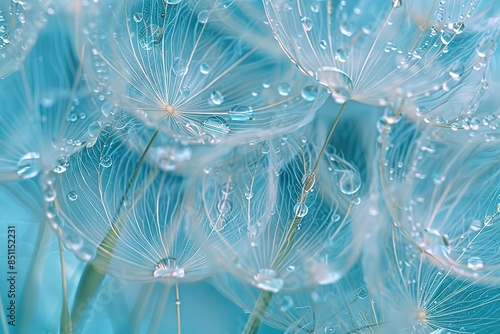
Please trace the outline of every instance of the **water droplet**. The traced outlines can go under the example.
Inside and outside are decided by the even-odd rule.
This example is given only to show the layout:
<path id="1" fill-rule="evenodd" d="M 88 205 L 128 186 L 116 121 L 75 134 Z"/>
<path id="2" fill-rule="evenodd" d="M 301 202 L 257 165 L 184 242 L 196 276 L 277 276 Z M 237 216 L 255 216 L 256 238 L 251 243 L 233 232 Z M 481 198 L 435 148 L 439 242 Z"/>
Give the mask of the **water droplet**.
<path id="1" fill-rule="evenodd" d="M 393 8 L 397 8 L 401 6 L 402 4 L 402 0 L 392 0 Z"/>
<path id="2" fill-rule="evenodd" d="M 181 58 L 177 57 L 176 57 L 173 62 L 172 65 L 172 70 L 176 76 L 181 76 L 187 73 L 187 68 L 185 63 Z"/>
<path id="3" fill-rule="evenodd" d="M 486 227 L 492 226 L 494 220 L 494 216 L 486 216 L 483 223 Z"/>
<path id="4" fill-rule="evenodd" d="M 113 162 L 111 157 L 107 155 L 104 155 L 101 159 L 100 164 L 102 167 L 107 168 L 111 166 Z"/>
<path id="5" fill-rule="evenodd" d="M 467 267 L 473 270 L 479 270 L 483 268 L 484 266 L 484 264 L 481 258 L 476 256 L 471 256 L 467 261 Z"/>
<path id="6" fill-rule="evenodd" d="M 444 45 L 448 45 L 451 41 L 453 39 L 454 35 L 450 33 L 445 31 L 440 36 L 441 41 Z"/>
<path id="7" fill-rule="evenodd" d="M 335 326 L 333 326 L 327 325 L 326 327 L 325 325 L 324 332 L 326 334 L 331 334 L 336 332 Z"/>
<path id="8" fill-rule="evenodd" d="M 16 173 L 24 179 L 34 178 L 39 172 L 40 155 L 36 152 L 30 152 L 21 157 L 21 158 L 18 162 L 17 167 L 18 169 Z"/>
<path id="9" fill-rule="evenodd" d="M 253 192 L 245 192 L 245 197 L 247 200 L 251 200 L 253 197 Z"/>
<path id="10" fill-rule="evenodd" d="M 168 4 L 177 4 L 181 2 L 183 0 L 166 0 L 164 1 Z"/>
<path id="11" fill-rule="evenodd" d="M 210 131 L 222 134 L 227 134 L 231 131 L 226 121 L 222 118 L 218 116 L 209 116 L 203 123 L 203 127 L 208 131 Z"/>
<path id="12" fill-rule="evenodd" d="M 366 287 L 361 287 L 356 290 L 356 294 L 359 299 L 363 299 L 367 297 L 368 295 L 368 291 Z"/>
<path id="13" fill-rule="evenodd" d="M 210 65 L 206 64 L 208 63 L 203 63 L 201 64 L 200 65 L 200 72 L 203 74 L 208 74 L 210 71 Z"/>
<path id="14" fill-rule="evenodd" d="M 316 86 L 308 85 L 309 86 L 305 86 L 301 91 L 301 95 L 304 100 L 309 101 L 314 101 L 316 98 L 318 92 L 318 88 Z"/>
<path id="15" fill-rule="evenodd" d="M 290 310 L 291 309 L 293 305 L 293 301 L 292 297 L 291 297 L 287 295 L 283 296 L 283 299 L 281 304 L 280 309 L 282 312 L 286 312 Z"/>
<path id="16" fill-rule="evenodd" d="M 291 89 L 290 85 L 286 83 L 283 83 L 278 86 L 278 93 L 283 96 L 288 96 L 290 94 L 291 90 Z"/>
<path id="17" fill-rule="evenodd" d="M 312 172 L 305 175 L 304 176 L 302 180 L 303 186 L 303 191 L 306 192 L 310 192 L 314 186 L 315 182 L 315 176 L 316 176 L 314 172 Z"/>
<path id="18" fill-rule="evenodd" d="M 470 229 L 473 231 L 479 231 L 482 227 L 482 222 L 480 220 L 476 219 L 477 220 L 473 220 L 471 224 Z"/>
<path id="19" fill-rule="evenodd" d="M 220 91 L 213 91 L 210 96 L 210 101 L 214 104 L 216 105 L 220 105 L 224 102 L 224 98 Z"/>
<path id="20" fill-rule="evenodd" d="M 283 280 L 277 277 L 277 273 L 271 269 L 261 269 L 258 273 L 254 275 L 254 285 L 259 288 L 263 290 L 268 291 L 275 293 L 279 292 L 282 288 L 284 283 Z"/>
<path id="21" fill-rule="evenodd" d="M 357 172 L 349 170 L 345 170 L 340 178 L 339 183 L 339 187 L 342 192 L 343 193 L 347 195 L 352 195 L 354 194 L 360 189 L 361 185 L 361 181 L 360 176 Z"/>
<path id="22" fill-rule="evenodd" d="M 349 52 L 346 50 L 342 49 L 338 49 L 335 54 L 335 59 L 342 63 L 343 63 L 347 60 L 349 56 Z"/>
<path id="23" fill-rule="evenodd" d="M 154 278 L 183 278 L 185 275 L 184 269 L 178 267 L 176 262 L 178 261 L 174 258 L 169 257 L 158 262 L 153 273 Z"/>
<path id="24" fill-rule="evenodd" d="M 89 125 L 87 129 L 88 133 L 91 137 L 96 137 L 98 134 L 101 128 L 101 122 L 95 121 Z"/>
<path id="25" fill-rule="evenodd" d="M 334 67 L 327 66 L 322 68 L 318 69 L 317 76 L 318 82 L 330 89 L 332 96 L 337 103 L 344 103 L 350 98 L 353 87 L 353 83 L 350 77 L 344 72 Z"/>
<path id="26" fill-rule="evenodd" d="M 44 200 L 47 202 L 53 202 L 56 198 L 57 194 L 54 188 L 49 186 L 45 189 L 43 194 L 44 196 Z"/>
<path id="27" fill-rule="evenodd" d="M 73 191 L 70 191 L 67 196 L 70 201 L 76 201 L 78 199 L 78 195 L 77 192 Z"/>
<path id="28" fill-rule="evenodd" d="M 479 57 L 484 58 L 490 56 L 493 52 L 495 48 L 495 44 L 494 40 L 493 40 L 488 37 L 483 37 L 478 44 L 476 48 L 476 52 Z"/>
<path id="29" fill-rule="evenodd" d="M 139 12 L 137 14 L 136 12 L 133 16 L 133 20 L 138 23 L 142 21 L 143 19 L 143 14 Z"/>
<path id="30" fill-rule="evenodd" d="M 455 80 L 458 80 L 463 74 L 465 70 L 465 69 L 464 65 L 458 62 L 454 64 L 453 64 L 450 69 L 449 72 L 450 77 Z"/>
<path id="31" fill-rule="evenodd" d="M 253 113 L 253 109 L 251 107 L 240 105 L 235 105 L 229 112 L 229 116 L 232 121 L 246 121 L 250 119 Z"/>
<path id="32" fill-rule="evenodd" d="M 295 266 L 291 265 L 290 264 L 287 268 L 287 271 L 290 272 L 294 271 L 295 270 Z"/>
<path id="33" fill-rule="evenodd" d="M 305 32 L 312 30 L 313 24 L 312 20 L 308 17 L 303 17 L 301 18 L 302 26 Z"/>
<path id="34" fill-rule="evenodd" d="M 327 42 L 324 40 L 320 40 L 319 45 L 321 49 L 326 50 L 327 46 Z"/>
<path id="35" fill-rule="evenodd" d="M 465 26 L 463 22 L 460 22 L 453 24 L 452 29 L 453 27 L 453 30 L 457 35 L 462 33 L 464 30 Z"/>
<path id="36" fill-rule="evenodd" d="M 197 17 L 199 23 L 203 24 L 207 23 L 209 18 L 210 12 L 209 10 L 204 10 L 200 12 Z"/>
<path id="37" fill-rule="evenodd" d="M 294 208 L 295 215 L 298 217 L 303 217 L 307 215 L 308 211 L 308 206 L 304 203 L 297 203 Z"/>

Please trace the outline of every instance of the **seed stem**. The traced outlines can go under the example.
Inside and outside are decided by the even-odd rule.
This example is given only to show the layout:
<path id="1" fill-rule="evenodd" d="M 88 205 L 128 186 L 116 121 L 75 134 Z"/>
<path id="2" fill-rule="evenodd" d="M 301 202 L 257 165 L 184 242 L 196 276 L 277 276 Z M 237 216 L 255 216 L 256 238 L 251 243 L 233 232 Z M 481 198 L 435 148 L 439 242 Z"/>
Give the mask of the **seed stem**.
<path id="1" fill-rule="evenodd" d="M 273 292 L 262 290 L 257 300 L 243 332 L 245 334 L 256 334 L 259 329 L 262 317 L 267 309 L 274 295 Z M 271 268 L 277 268 L 281 267 L 286 257 L 292 249 L 295 237 L 298 231 L 298 227 L 302 221 L 302 217 L 295 215 L 286 233 L 284 240 L 281 244 L 276 257 L 272 260 Z M 324 153 L 333 134 L 339 122 L 349 100 L 348 100 L 343 103 L 325 140 L 317 158 L 315 164 L 311 173 L 315 173 L 318 169 L 321 158 Z M 300 203 L 304 203 L 308 197 L 308 192 L 301 194 L 299 201 Z"/>

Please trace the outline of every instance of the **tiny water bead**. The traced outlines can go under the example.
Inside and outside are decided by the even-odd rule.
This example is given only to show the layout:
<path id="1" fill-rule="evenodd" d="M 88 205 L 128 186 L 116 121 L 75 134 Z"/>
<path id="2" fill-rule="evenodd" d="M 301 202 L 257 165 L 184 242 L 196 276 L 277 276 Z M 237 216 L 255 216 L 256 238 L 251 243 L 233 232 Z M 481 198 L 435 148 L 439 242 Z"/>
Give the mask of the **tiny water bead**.
<path id="1" fill-rule="evenodd" d="M 112 156 L 107 155 L 103 155 L 100 161 L 100 165 L 105 168 L 108 168 L 112 166 L 113 161 L 111 157 Z"/>
<path id="2" fill-rule="evenodd" d="M 302 26 L 304 30 L 304 31 L 308 32 L 309 30 L 310 32 L 313 27 L 313 23 L 312 20 L 308 17 L 302 17 L 301 20 Z"/>
<path id="3" fill-rule="evenodd" d="M 286 83 L 283 83 L 278 86 L 278 93 L 282 96 L 287 96 L 289 95 L 291 91 L 291 87 L 290 85 Z"/>
<path id="4" fill-rule="evenodd" d="M 217 106 L 222 104 L 224 101 L 224 97 L 220 91 L 213 91 L 210 95 L 210 102 Z"/>
<path id="5" fill-rule="evenodd" d="M 154 278 L 182 278 L 185 276 L 185 272 L 183 268 L 179 268 L 177 264 L 177 259 L 169 257 L 162 260 L 158 262 L 153 273 Z"/>
<path id="6" fill-rule="evenodd" d="M 75 201 L 78 199 L 78 195 L 76 191 L 72 191 L 67 194 L 69 195 L 67 195 L 69 200 L 74 202 Z"/>
<path id="7" fill-rule="evenodd" d="M 275 293 L 279 292 L 282 288 L 284 284 L 283 280 L 279 278 L 274 270 L 270 269 L 261 269 L 258 273 L 254 275 L 253 280 L 254 285 L 258 288 Z"/>
<path id="8" fill-rule="evenodd" d="M 203 63 L 201 64 L 200 65 L 200 72 L 203 74 L 208 74 L 210 71 L 210 65 L 206 64 L 208 63 Z"/>
<path id="9" fill-rule="evenodd" d="M 183 0 L 163 0 L 167 3 L 165 4 L 178 4 Z"/>
<path id="10" fill-rule="evenodd" d="M 226 121 L 222 118 L 218 116 L 210 116 L 203 122 L 203 126 L 205 130 L 216 133 L 221 134 L 227 134 L 230 132 L 230 128 Z"/>
<path id="11" fill-rule="evenodd" d="M 139 12 L 137 14 L 136 12 L 133 16 L 133 20 L 138 23 L 142 21 L 143 19 L 143 14 Z"/>

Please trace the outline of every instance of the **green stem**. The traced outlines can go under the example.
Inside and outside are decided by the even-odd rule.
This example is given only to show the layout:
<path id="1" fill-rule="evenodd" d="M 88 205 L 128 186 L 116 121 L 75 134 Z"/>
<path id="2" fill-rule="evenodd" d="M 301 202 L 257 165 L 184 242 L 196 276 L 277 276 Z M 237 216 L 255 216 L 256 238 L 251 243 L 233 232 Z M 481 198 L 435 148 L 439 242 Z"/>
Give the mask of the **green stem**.
<path id="1" fill-rule="evenodd" d="M 123 205 L 132 187 L 133 183 L 136 179 L 143 162 L 154 141 L 159 133 L 158 128 L 153 135 L 141 156 L 128 183 L 124 193 L 121 199 L 117 214 L 109 231 L 99 245 L 97 250 L 95 259 L 86 265 L 79 282 L 76 295 L 75 300 L 71 314 L 71 319 L 74 326 L 78 325 L 87 309 L 90 305 L 91 300 L 104 279 L 113 253 L 120 235 L 120 231 L 126 218 L 129 208 L 123 210 Z M 156 177 L 156 173 L 151 173 L 150 177 L 143 189 L 147 188 L 147 185 Z M 99 266 L 101 270 L 97 270 L 96 259 L 99 259 Z M 135 201 L 139 201 L 140 195 L 137 195 Z"/>
<path id="2" fill-rule="evenodd" d="M 255 305 L 243 331 L 243 334 L 255 334 L 258 332 L 261 322 L 261 320 L 271 301 L 274 295 L 274 292 L 266 291 L 262 290 Z"/>
<path id="3" fill-rule="evenodd" d="M 253 334 L 257 333 L 260 326 L 261 320 L 271 301 L 274 294 L 273 292 L 261 290 L 260 294 L 244 330 L 243 334 Z M 281 267 L 285 259 L 292 249 L 294 244 L 294 240 L 303 217 L 295 215 L 293 219 L 283 241 L 280 246 L 276 256 L 271 263 L 271 268 L 277 268 Z M 339 122 L 349 100 L 343 103 L 325 140 L 316 160 L 315 164 L 310 174 L 315 174 L 319 166 L 320 161 Z M 309 193 L 309 190 L 303 190 L 298 203 L 305 203 Z M 304 188 L 308 188 L 306 184 Z"/>

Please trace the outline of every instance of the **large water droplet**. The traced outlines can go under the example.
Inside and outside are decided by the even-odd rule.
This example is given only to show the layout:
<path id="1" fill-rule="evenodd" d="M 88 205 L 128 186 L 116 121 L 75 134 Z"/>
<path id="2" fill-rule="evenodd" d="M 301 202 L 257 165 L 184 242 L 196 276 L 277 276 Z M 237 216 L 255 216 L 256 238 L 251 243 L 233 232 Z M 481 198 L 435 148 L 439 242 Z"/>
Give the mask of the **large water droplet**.
<path id="1" fill-rule="evenodd" d="M 96 137 L 98 134 L 101 128 L 101 122 L 95 121 L 89 125 L 87 129 L 88 133 L 91 137 Z"/>
<path id="2" fill-rule="evenodd" d="M 360 176 L 357 172 L 349 170 L 344 170 L 346 171 L 343 171 L 339 181 L 339 187 L 342 193 L 346 194 L 347 195 L 352 195 L 354 194 L 360 189 L 361 185 L 361 181 Z"/>
<path id="3" fill-rule="evenodd" d="M 347 101 L 350 97 L 353 89 L 353 83 L 350 77 L 346 73 L 335 67 L 327 66 L 320 68 L 317 72 L 317 76 L 318 82 L 330 89 L 332 96 L 337 103 L 343 103 Z"/>
<path id="4" fill-rule="evenodd" d="M 152 275 L 156 278 L 183 278 L 185 275 L 184 269 L 177 266 L 177 259 L 169 257 L 158 262 Z"/>
<path id="5" fill-rule="evenodd" d="M 21 157 L 21 158 L 18 162 L 17 167 L 18 169 L 16 173 L 24 179 L 28 179 L 36 176 L 39 172 L 40 168 L 39 163 L 40 165 L 40 157 L 39 153 L 35 152 L 29 152 Z"/>
<path id="6" fill-rule="evenodd" d="M 279 292 L 282 288 L 284 283 L 283 280 L 277 277 L 277 273 L 271 269 L 261 269 L 258 273 L 254 275 L 254 285 L 259 288 L 263 290 L 268 291 L 275 293 Z"/>
<path id="7" fill-rule="evenodd" d="M 231 131 L 226 121 L 222 118 L 218 116 L 209 116 L 203 123 L 203 127 L 208 131 L 214 132 L 222 134 L 227 134 Z"/>
<path id="8" fill-rule="evenodd" d="M 240 105 L 236 105 L 229 111 L 229 115 L 231 120 L 234 121 L 246 121 L 250 119 L 253 113 L 253 109 L 251 107 Z"/>
<path id="9" fill-rule="evenodd" d="M 496 44 L 495 41 L 490 38 L 486 37 L 483 37 L 478 43 L 476 48 L 476 52 L 479 57 L 484 58 L 489 56 L 493 53 Z"/>

